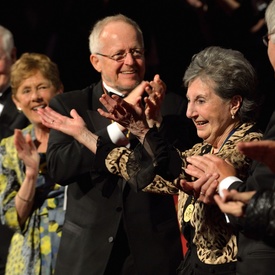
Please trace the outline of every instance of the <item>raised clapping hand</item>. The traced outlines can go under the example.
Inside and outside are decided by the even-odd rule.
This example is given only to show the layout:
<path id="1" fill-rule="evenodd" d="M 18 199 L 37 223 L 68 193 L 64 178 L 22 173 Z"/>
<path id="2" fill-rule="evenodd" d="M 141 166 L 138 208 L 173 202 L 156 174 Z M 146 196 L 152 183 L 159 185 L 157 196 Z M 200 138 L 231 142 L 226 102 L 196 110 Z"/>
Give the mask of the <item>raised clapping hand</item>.
<path id="1" fill-rule="evenodd" d="M 275 141 L 273 140 L 261 140 L 263 141 L 245 142 L 239 142 L 237 146 L 240 152 L 253 159 L 261 162 L 268 166 L 271 170 L 271 171 L 275 173 Z"/>
<path id="2" fill-rule="evenodd" d="M 42 122 L 46 127 L 54 129 L 62 132 L 73 137 L 78 140 L 78 138 L 83 132 L 83 131 L 87 130 L 85 123 L 82 118 L 78 114 L 75 109 L 72 109 L 70 113 L 71 117 L 64 116 L 58 113 L 49 107 L 47 105 L 47 107 L 43 109 L 41 108 L 37 110 L 42 120 Z"/>
<path id="3" fill-rule="evenodd" d="M 185 171 L 188 174 L 199 180 L 189 183 L 185 181 L 181 181 L 181 185 L 186 187 L 188 185 L 189 188 L 193 188 L 194 193 L 196 194 L 199 200 L 205 203 L 214 203 L 214 196 L 217 192 L 217 188 L 220 181 L 226 177 L 231 176 L 236 174 L 234 167 L 229 163 L 221 158 L 211 154 L 207 154 L 202 156 L 193 156 L 186 158 L 189 163 Z"/>
<path id="4" fill-rule="evenodd" d="M 97 142 L 98 136 L 93 133 L 89 130 L 88 130 L 84 121 L 81 116 L 79 116 L 76 110 L 72 109 L 70 112 L 71 117 L 64 116 L 58 113 L 49 107 L 47 107 L 43 109 L 38 109 L 37 113 L 38 112 L 42 120 L 42 122 L 46 127 L 54 129 L 62 132 L 73 137 L 75 139 L 80 143 L 87 147 L 91 152 L 96 153 L 97 147 Z"/>
<path id="5" fill-rule="evenodd" d="M 31 138 L 31 136 L 29 133 L 24 136 L 21 130 L 16 129 L 14 132 L 14 144 L 18 154 L 18 157 L 24 162 L 25 168 L 25 176 L 22 183 L 20 188 L 17 192 L 15 199 L 15 205 L 17 213 L 17 220 L 22 227 L 29 216 L 31 211 L 34 201 L 36 182 L 39 171 L 40 157 L 36 147 Z"/>
<path id="6" fill-rule="evenodd" d="M 255 193 L 255 191 L 245 192 L 239 192 L 235 190 L 223 190 L 221 196 L 216 193 L 216 188 L 221 180 L 229 176 L 235 176 L 236 173 L 234 167 L 226 161 L 212 154 L 208 154 L 201 156 L 193 156 L 186 159 L 190 163 L 184 171 L 199 180 L 192 182 L 186 182 L 185 180 L 181 180 L 182 188 L 188 191 L 187 193 L 195 192 L 199 200 L 203 201 L 205 203 L 213 202 L 213 199 L 224 213 L 240 217 L 244 214 L 244 207 Z M 274 162 L 275 154 L 275 140 L 262 140 L 264 141 L 246 142 L 240 142 L 237 146 L 239 151 L 249 157 L 264 163 L 275 173 L 275 166 Z"/>
<path id="7" fill-rule="evenodd" d="M 215 195 L 214 198 L 215 201 L 221 210 L 224 213 L 233 215 L 237 217 L 242 217 L 245 213 L 244 214 L 245 209 L 244 207 L 249 201 L 255 193 L 255 191 L 243 192 L 239 192 L 236 190 L 231 190 L 229 191 L 225 189 L 225 190 L 221 191 L 223 192 L 223 196 Z"/>
<path id="8" fill-rule="evenodd" d="M 122 99 L 115 95 L 111 97 L 105 94 L 100 98 L 100 101 L 104 106 L 107 110 L 107 112 L 102 109 L 98 109 L 98 111 L 102 116 L 112 120 L 118 123 L 129 130 L 142 141 L 149 128 L 155 126 L 153 125 L 160 126 L 162 120 L 161 111 L 160 113 L 161 104 L 164 98 L 166 90 L 166 86 L 162 80 L 160 79 L 159 75 L 156 75 L 153 81 L 149 82 L 144 81 L 140 84 L 124 99 Z M 143 105 L 142 100 L 142 95 L 144 94 L 144 90 L 148 95 L 144 99 L 145 106 Z"/>
<path id="9" fill-rule="evenodd" d="M 274 162 L 275 154 L 275 140 L 262 140 L 264 141 L 246 142 L 240 142 L 237 146 L 240 152 L 251 158 L 262 162 L 270 168 L 275 173 L 275 166 Z M 255 191 L 243 192 L 239 192 L 235 190 L 223 190 L 223 196 L 215 195 L 214 198 L 216 202 L 220 208 L 224 213 L 233 215 L 237 217 L 240 217 L 244 215 L 244 207 L 255 193 Z"/>
<path id="10" fill-rule="evenodd" d="M 150 127 L 156 126 L 159 127 L 162 121 L 161 109 L 161 105 L 165 96 L 166 91 L 166 87 L 165 83 L 161 80 L 159 75 L 155 75 L 154 80 L 149 82 L 150 86 L 145 86 L 145 90 L 149 96 L 144 98 L 145 106 L 145 113 L 147 122 Z"/>
<path id="11" fill-rule="evenodd" d="M 219 176 L 217 173 L 212 174 L 208 174 L 202 173 L 201 177 L 194 181 L 190 182 L 184 179 L 180 180 L 181 189 L 186 193 L 192 195 L 198 199 L 198 200 L 208 204 L 214 203 L 214 199 L 213 196 L 216 192 L 218 184 L 218 180 L 217 180 Z M 190 172 L 190 175 L 193 176 L 192 172 Z M 195 167 L 193 171 L 195 171 Z"/>
<path id="12" fill-rule="evenodd" d="M 18 154 L 18 157 L 23 160 L 25 167 L 25 173 L 31 176 L 37 176 L 39 169 L 40 157 L 37 151 L 37 149 L 31 138 L 31 134 L 27 134 L 24 138 L 24 136 L 21 130 L 15 129 L 14 132 L 14 144 Z"/>
<path id="13" fill-rule="evenodd" d="M 132 91 L 130 99 L 128 97 L 128 102 L 115 95 L 111 97 L 107 94 L 103 94 L 99 100 L 103 105 L 106 108 L 107 112 L 100 108 L 98 110 L 99 114 L 102 116 L 118 123 L 124 127 L 130 130 L 133 134 L 138 135 L 140 131 L 148 129 L 149 127 L 146 121 L 144 110 L 144 106 L 142 106 L 141 101 L 142 97 L 141 96 L 147 84 L 146 82 L 142 82 L 136 89 Z"/>

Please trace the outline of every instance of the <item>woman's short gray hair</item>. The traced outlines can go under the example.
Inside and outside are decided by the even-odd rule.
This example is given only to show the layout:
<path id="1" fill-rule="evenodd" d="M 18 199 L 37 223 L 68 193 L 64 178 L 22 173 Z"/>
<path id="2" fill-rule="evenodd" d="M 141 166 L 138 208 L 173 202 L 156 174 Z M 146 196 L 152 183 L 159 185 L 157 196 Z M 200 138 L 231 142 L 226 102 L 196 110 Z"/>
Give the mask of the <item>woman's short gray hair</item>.
<path id="1" fill-rule="evenodd" d="M 256 94 L 256 90 L 258 82 L 256 73 L 253 67 L 241 52 L 235 50 L 222 48 L 217 46 L 211 46 L 213 47 L 208 47 L 192 57 L 191 62 L 185 73 L 183 80 L 186 88 L 196 79 L 199 78 L 212 87 L 218 96 L 225 100 L 230 100 L 236 95 L 242 96 L 242 104 L 237 114 L 242 122 L 248 122 L 256 119 L 257 103 Z"/>

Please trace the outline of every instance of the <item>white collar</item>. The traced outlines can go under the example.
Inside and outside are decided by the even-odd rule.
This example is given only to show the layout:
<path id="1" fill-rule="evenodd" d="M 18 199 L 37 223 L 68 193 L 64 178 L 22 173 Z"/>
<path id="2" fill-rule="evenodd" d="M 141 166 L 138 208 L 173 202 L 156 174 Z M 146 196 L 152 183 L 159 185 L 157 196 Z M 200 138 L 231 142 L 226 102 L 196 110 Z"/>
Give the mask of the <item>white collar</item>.
<path id="1" fill-rule="evenodd" d="M 106 91 L 111 92 L 114 94 L 115 94 L 121 97 L 125 97 L 125 95 L 114 89 L 109 86 L 104 82 L 103 81 L 103 85 L 106 90 Z"/>

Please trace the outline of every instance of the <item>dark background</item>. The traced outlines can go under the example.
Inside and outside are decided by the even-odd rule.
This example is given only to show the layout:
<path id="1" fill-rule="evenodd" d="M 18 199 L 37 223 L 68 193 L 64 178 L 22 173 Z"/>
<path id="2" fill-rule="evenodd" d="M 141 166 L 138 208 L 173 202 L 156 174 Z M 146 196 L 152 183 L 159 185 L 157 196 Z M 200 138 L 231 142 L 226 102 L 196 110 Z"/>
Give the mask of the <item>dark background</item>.
<path id="1" fill-rule="evenodd" d="M 213 0 L 208 0 L 209 8 L 207 15 L 202 18 L 198 12 L 186 4 L 185 0 L 99 0 L 46 0 L 9 0 L 1 4 L 0 24 L 11 30 L 14 36 L 18 57 L 24 52 L 38 52 L 46 54 L 58 64 L 63 82 L 66 90 L 81 89 L 98 80 L 100 76 L 93 68 L 89 60 L 88 37 L 93 24 L 104 16 L 122 13 L 137 21 L 143 32 L 145 41 L 147 70 L 146 79 L 151 80 L 154 74 L 159 73 L 162 79 L 166 82 L 168 89 L 180 93 L 186 93 L 182 86 L 182 79 L 184 72 L 190 62 L 191 56 L 209 45 L 218 45 L 239 50 L 251 61 L 259 75 L 259 94 L 265 98 L 263 104 L 261 116 L 259 120 L 261 127 L 264 128 L 274 106 L 275 93 L 274 76 L 273 70 L 267 58 L 267 49 L 262 42 L 262 37 L 266 32 L 266 28 L 262 27 L 257 33 L 251 33 L 250 29 L 265 13 L 256 11 L 254 5 L 256 1 L 240 0 L 242 7 L 237 13 L 232 16 L 224 13 L 218 8 Z"/>

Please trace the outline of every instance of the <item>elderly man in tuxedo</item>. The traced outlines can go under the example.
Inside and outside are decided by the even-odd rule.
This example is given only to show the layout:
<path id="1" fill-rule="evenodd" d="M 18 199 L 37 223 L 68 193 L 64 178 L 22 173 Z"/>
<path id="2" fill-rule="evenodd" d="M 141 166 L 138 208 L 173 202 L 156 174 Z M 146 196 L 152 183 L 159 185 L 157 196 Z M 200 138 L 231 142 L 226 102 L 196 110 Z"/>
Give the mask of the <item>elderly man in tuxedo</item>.
<path id="1" fill-rule="evenodd" d="M 131 275 L 143 274 L 150 275 L 168 275 L 176 274 L 176 270 L 182 258 L 182 252 L 179 229 L 173 198 L 169 196 L 139 192 L 135 192 L 126 181 L 120 177 L 107 172 L 97 170 L 95 155 L 82 144 L 72 137 L 52 129 L 50 135 L 47 153 L 48 168 L 51 175 L 59 184 L 68 185 L 68 201 L 65 221 L 56 266 L 56 275 L 64 274 Z M 122 126 L 110 120 L 100 116 L 96 109 L 103 107 L 99 100 L 103 93 L 113 93 L 126 98 L 131 95 L 131 91 L 143 81 L 145 70 L 144 45 L 142 33 L 137 23 L 122 14 L 107 17 L 97 22 L 92 31 L 89 38 L 91 55 L 90 60 L 93 66 L 101 75 L 101 80 L 84 89 L 65 93 L 50 102 L 50 107 L 65 116 L 70 116 L 71 109 L 75 109 L 83 118 L 89 130 L 118 145 L 133 146 L 137 143 L 137 139 L 128 135 Z M 166 113 L 159 131 L 176 146 L 181 149 L 188 148 L 197 139 L 191 139 L 189 134 L 193 126 L 185 117 L 186 103 L 183 97 L 172 93 L 165 96 L 162 111 Z M 159 76 L 155 76 L 152 85 L 156 82 L 162 83 Z M 52 120 L 52 124 L 57 122 Z"/>

